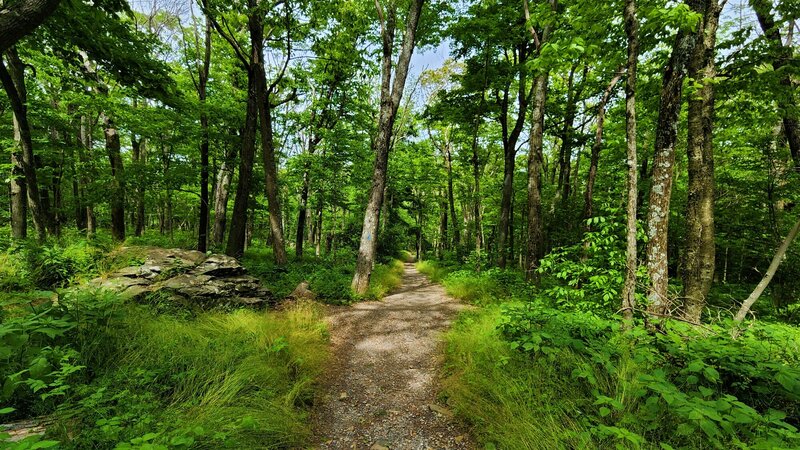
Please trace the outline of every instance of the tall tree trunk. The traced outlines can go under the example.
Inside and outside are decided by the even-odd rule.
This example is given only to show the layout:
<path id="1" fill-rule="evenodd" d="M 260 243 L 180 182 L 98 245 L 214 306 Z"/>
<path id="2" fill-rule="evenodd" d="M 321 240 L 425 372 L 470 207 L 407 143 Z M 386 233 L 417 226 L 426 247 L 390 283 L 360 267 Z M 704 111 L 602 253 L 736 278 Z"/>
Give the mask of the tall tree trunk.
<path id="1" fill-rule="evenodd" d="M 255 77 L 255 85 L 262 146 L 262 159 L 265 176 L 265 187 L 268 204 L 270 228 L 272 235 L 272 244 L 275 262 L 281 266 L 289 261 L 286 253 L 283 233 L 281 212 L 273 136 L 271 92 L 267 87 L 263 58 L 263 16 L 255 12 L 248 17 L 248 24 L 252 49 L 250 64 Z"/>
<path id="2" fill-rule="evenodd" d="M 572 142 L 574 123 L 577 107 L 575 103 L 575 94 L 574 83 L 575 71 L 577 64 L 571 67 L 568 77 L 567 88 L 567 101 L 565 107 L 564 120 L 561 133 L 561 145 L 559 153 L 559 171 L 557 195 L 561 201 L 567 201 L 571 192 L 570 179 L 572 148 Z"/>
<path id="3" fill-rule="evenodd" d="M 395 25 L 394 11 L 390 10 L 385 21 L 380 6 L 376 1 L 381 17 L 381 29 L 383 58 L 382 65 L 381 101 L 377 136 L 373 141 L 373 149 L 376 155 L 373 170 L 372 183 L 369 199 L 365 213 L 356 268 L 351 286 L 356 293 L 362 295 L 367 291 L 376 251 L 379 214 L 381 209 L 386 181 L 388 158 L 392 136 L 393 126 L 403 93 L 411 57 L 415 44 L 415 36 L 422 8 L 425 0 L 413 0 L 406 19 L 406 29 L 394 73 L 394 79 L 392 85 L 392 48 Z"/>
<path id="4" fill-rule="evenodd" d="M 145 171 L 146 149 L 145 141 L 133 135 L 131 138 L 132 149 L 131 153 L 133 162 L 137 167 L 138 180 L 136 180 L 135 195 L 135 212 L 133 215 L 134 235 L 138 237 L 142 236 L 145 224 L 145 190 L 144 183 L 142 179 L 142 175 Z"/>
<path id="5" fill-rule="evenodd" d="M 28 208 L 31 213 L 38 240 L 43 241 L 46 237 L 46 219 L 42 208 L 35 164 L 36 165 L 30 126 L 27 117 L 27 92 L 24 81 L 24 66 L 16 53 L 16 49 L 13 48 L 6 52 L 5 58 L 8 62 L 10 69 L 7 69 L 4 61 L 0 61 L 0 80 L 9 98 L 11 107 L 19 134 L 19 142 L 22 149 L 22 160 L 17 162 L 21 164 L 25 180 Z"/>
<path id="6" fill-rule="evenodd" d="M 590 165 L 588 170 L 587 181 L 584 197 L 584 203 L 583 218 L 588 219 L 594 215 L 593 200 L 594 185 L 596 180 L 599 162 L 599 157 L 603 142 L 603 135 L 606 107 L 616 85 L 621 78 L 621 67 L 618 72 L 612 79 L 606 89 L 598 105 L 597 120 L 595 139 L 591 149 Z"/>
<path id="7" fill-rule="evenodd" d="M 525 261 L 526 280 L 536 280 L 540 260 L 544 254 L 544 238 L 542 218 L 542 199 L 541 195 L 543 158 L 544 130 L 544 123 L 549 73 L 545 71 L 536 75 L 532 88 L 533 92 L 532 103 L 531 126 L 529 141 L 530 146 L 528 162 L 527 205 L 527 241 Z M 543 28 L 540 36 L 533 27 L 529 24 L 529 30 L 536 44 L 536 52 L 538 57 L 551 32 L 551 25 L 547 24 Z M 523 4 L 526 22 L 530 24 L 530 16 L 528 1 L 524 0 Z M 556 0 L 550 0 L 551 11 L 556 12 Z"/>
<path id="8" fill-rule="evenodd" d="M 452 168 L 452 144 L 449 138 L 448 139 L 444 146 L 445 154 L 445 166 L 447 174 L 447 193 L 449 210 L 453 231 L 453 243 L 458 252 L 460 244 L 460 228 L 455 211 Z"/>
<path id="9" fill-rule="evenodd" d="M 537 279 L 537 271 L 540 259 L 544 256 L 544 239 L 542 217 L 542 200 L 541 193 L 542 181 L 541 177 L 543 161 L 543 142 L 545 109 L 549 74 L 545 72 L 536 76 L 534 83 L 533 107 L 531 119 L 530 144 L 528 163 L 528 182 L 527 186 L 528 202 L 527 242 L 525 268 L 527 281 Z"/>
<path id="10" fill-rule="evenodd" d="M 27 192 L 24 175 L 22 160 L 21 147 L 18 123 L 14 118 L 15 139 L 16 145 L 11 154 L 11 159 L 12 169 L 10 182 L 11 210 L 11 226 L 13 239 L 21 240 L 27 238 Z"/>
<path id="11" fill-rule="evenodd" d="M 705 300 L 714 279 L 715 263 L 714 208 L 714 170 L 713 147 L 714 92 L 716 34 L 720 15 L 722 9 L 718 0 L 707 0 L 706 9 L 692 56 L 688 64 L 688 74 L 694 82 L 700 84 L 699 90 L 691 95 L 689 100 L 687 149 L 688 157 L 688 195 L 686 217 L 686 235 L 683 266 L 683 292 L 684 302 L 683 317 L 691 322 L 699 322 L 705 304 Z"/>
<path id="12" fill-rule="evenodd" d="M 120 136 L 113 122 L 109 117 L 104 115 L 104 132 L 107 152 L 110 164 L 112 176 L 112 186 L 110 202 L 111 214 L 111 230 L 112 238 L 117 241 L 125 241 L 125 186 L 124 171 L 121 152 Z"/>
<path id="13" fill-rule="evenodd" d="M 208 239 L 209 199 L 208 185 L 209 181 L 209 122 L 206 110 L 207 85 L 210 69 L 212 37 L 211 33 L 212 29 L 210 20 L 206 18 L 205 22 L 204 47 L 202 63 L 198 68 L 198 78 L 197 91 L 201 109 L 200 119 L 201 133 L 200 154 L 201 158 L 200 177 L 200 187 L 199 224 L 197 250 L 201 252 L 206 252 Z"/>
<path id="14" fill-rule="evenodd" d="M 251 66 L 248 70 L 248 94 L 245 124 L 242 133 L 242 143 L 239 166 L 239 174 L 226 250 L 228 256 L 240 257 L 244 254 L 246 235 L 247 213 L 252 181 L 252 174 L 255 149 L 256 129 L 258 117 L 258 100 L 256 86 L 256 74 Z"/>
<path id="15" fill-rule="evenodd" d="M 788 71 L 780 81 L 781 86 L 786 90 L 777 99 L 784 130 L 796 171 L 800 171 L 800 124 L 797 117 L 790 112 L 796 105 L 795 85 Z M 767 0 L 750 0 L 750 4 L 754 10 L 761 28 L 776 54 L 773 64 L 774 71 L 780 70 L 792 62 L 793 54 L 793 48 L 784 44 L 779 28 L 771 12 L 774 2 Z"/>
<path id="16" fill-rule="evenodd" d="M 91 160 L 92 146 L 93 148 L 90 118 L 82 114 L 80 118 L 79 133 L 78 158 L 82 167 L 80 179 L 80 184 L 83 186 L 85 198 L 85 206 L 86 228 L 87 237 L 90 238 L 94 236 L 96 232 L 96 217 L 94 211 L 94 205 L 91 199 L 91 195 L 87 192 L 89 189 L 89 178 L 86 174 Z"/>
<path id="17" fill-rule="evenodd" d="M 626 141 L 627 169 L 626 186 L 627 190 L 626 213 L 626 268 L 622 294 L 621 310 L 626 326 L 630 326 L 636 304 L 635 292 L 636 288 L 637 256 L 637 217 L 638 181 L 636 103 L 637 64 L 639 53 L 639 22 L 637 16 L 637 9 L 636 0 L 626 0 L 624 8 L 624 20 L 628 46 L 627 73 L 625 89 L 626 97 Z"/>
<path id="18" fill-rule="evenodd" d="M 473 216 L 475 228 L 475 251 L 479 257 L 483 246 L 482 219 L 481 221 L 482 208 L 481 203 L 480 164 L 478 139 L 480 124 L 480 119 L 476 119 L 475 124 L 474 134 L 472 142 L 472 157 L 471 157 L 473 181 L 474 186 L 473 195 L 474 199 L 473 204 Z"/>
<path id="19" fill-rule="evenodd" d="M 734 317 L 735 322 L 741 322 L 749 312 L 751 307 L 758 299 L 769 284 L 785 256 L 790 246 L 800 231 L 800 219 L 794 225 L 776 252 L 769 267 L 765 273 L 762 279 L 747 299 L 743 303 Z"/>
<path id="20" fill-rule="evenodd" d="M 670 308 L 670 300 L 668 296 L 668 227 L 675 158 L 675 148 L 682 96 L 682 88 L 686 73 L 687 62 L 694 48 L 697 34 L 693 31 L 681 30 L 676 36 L 671 55 L 663 76 L 658 119 L 655 142 L 653 171 L 647 218 L 648 243 L 646 252 L 647 260 L 647 269 L 651 284 L 648 292 L 649 312 L 658 316 L 668 315 Z M 693 12 L 704 11 L 704 0 L 686 0 Z"/>
<path id="21" fill-rule="evenodd" d="M 529 51 L 527 44 L 520 44 L 516 48 L 518 70 L 517 115 L 512 129 L 508 132 L 508 102 L 504 101 L 504 109 L 502 116 L 504 155 L 504 175 L 502 189 L 501 208 L 498 229 L 498 264 L 499 268 L 505 268 L 507 260 L 509 235 L 513 233 L 512 207 L 513 185 L 513 178 L 515 170 L 516 146 L 524 125 L 531 94 L 527 88 L 527 72 L 526 63 Z"/>

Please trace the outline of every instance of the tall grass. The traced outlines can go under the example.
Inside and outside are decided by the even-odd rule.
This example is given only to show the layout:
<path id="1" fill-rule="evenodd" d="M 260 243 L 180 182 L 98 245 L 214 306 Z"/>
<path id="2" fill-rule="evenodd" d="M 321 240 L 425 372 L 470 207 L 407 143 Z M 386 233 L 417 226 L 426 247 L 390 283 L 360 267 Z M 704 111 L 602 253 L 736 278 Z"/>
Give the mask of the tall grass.
<path id="1" fill-rule="evenodd" d="M 385 296 L 402 284 L 402 279 L 404 271 L 404 264 L 399 260 L 393 260 L 391 263 L 378 265 L 374 269 L 370 278 L 370 285 L 366 297 L 370 299 L 379 299 Z"/>
<path id="2" fill-rule="evenodd" d="M 190 319 L 156 315 L 141 308 L 126 309 L 124 318 L 108 335 L 105 344 L 92 355 L 95 380 L 77 390 L 77 395 L 60 409 L 60 438 L 68 447 L 83 448 L 112 446 L 120 442 L 134 444 L 146 442 L 180 448 L 185 444 L 194 448 L 297 448 L 307 444 L 310 434 L 306 421 L 307 409 L 312 399 L 315 380 L 319 377 L 326 355 L 325 331 L 319 307 L 309 303 L 301 303 L 283 312 L 259 312 L 241 310 L 230 313 L 212 312 Z"/>
<path id="3" fill-rule="evenodd" d="M 496 328 L 500 315 L 500 308 L 494 306 L 480 311 L 463 313 L 451 330 L 445 336 L 447 345 L 446 358 L 447 377 L 444 382 L 444 393 L 455 412 L 475 426 L 477 437 L 486 448 L 520 449 L 589 448 L 586 432 L 574 419 L 577 413 L 575 405 L 570 402 L 571 395 L 564 391 L 568 385 L 559 383 L 555 368 L 540 367 L 533 371 L 530 362 L 520 357 L 499 336 Z"/>

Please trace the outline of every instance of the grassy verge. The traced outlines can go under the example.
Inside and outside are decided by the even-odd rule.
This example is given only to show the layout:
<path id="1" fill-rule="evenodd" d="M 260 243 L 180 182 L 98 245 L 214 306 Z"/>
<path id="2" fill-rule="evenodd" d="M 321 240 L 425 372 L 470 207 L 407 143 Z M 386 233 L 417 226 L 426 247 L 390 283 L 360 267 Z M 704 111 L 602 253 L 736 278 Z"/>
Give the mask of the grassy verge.
<path id="1" fill-rule="evenodd" d="M 0 366 L 2 374 L 19 373 L 10 392 L 4 392 L 4 403 L 12 408 L 4 420 L 47 414 L 58 419 L 48 430 L 47 438 L 60 442 L 63 448 L 298 448 L 307 445 L 310 434 L 306 419 L 314 388 L 327 356 L 327 340 L 319 305 L 303 302 L 283 311 L 204 312 L 190 318 L 156 314 L 146 307 L 122 304 L 111 297 L 91 298 L 87 294 L 71 303 L 27 313 L 14 308 L 0 327 L 6 346 L 20 345 Z"/>
<path id="2" fill-rule="evenodd" d="M 496 326 L 501 316 L 500 308 L 495 305 L 482 310 L 463 313 L 453 327 L 446 335 L 446 370 L 449 374 L 444 383 L 444 393 L 455 412 L 474 426 L 476 437 L 487 448 L 521 449 L 586 448 L 586 439 L 582 439 L 583 427 L 573 419 L 575 413 L 568 400 L 569 394 L 563 392 L 568 386 L 558 386 L 559 381 L 544 370 L 533 370 L 529 362 L 516 353 L 500 337 Z"/>

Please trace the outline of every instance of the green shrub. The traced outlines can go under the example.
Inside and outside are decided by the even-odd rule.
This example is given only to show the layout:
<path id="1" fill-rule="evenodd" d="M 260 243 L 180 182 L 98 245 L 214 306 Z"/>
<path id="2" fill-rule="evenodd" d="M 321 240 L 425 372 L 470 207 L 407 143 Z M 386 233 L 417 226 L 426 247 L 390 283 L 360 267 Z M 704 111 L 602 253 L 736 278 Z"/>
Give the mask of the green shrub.
<path id="1" fill-rule="evenodd" d="M 370 285 L 366 297 L 370 299 L 378 299 L 382 298 L 401 285 L 404 272 L 404 264 L 399 260 L 394 260 L 387 264 L 376 265 L 370 277 Z"/>

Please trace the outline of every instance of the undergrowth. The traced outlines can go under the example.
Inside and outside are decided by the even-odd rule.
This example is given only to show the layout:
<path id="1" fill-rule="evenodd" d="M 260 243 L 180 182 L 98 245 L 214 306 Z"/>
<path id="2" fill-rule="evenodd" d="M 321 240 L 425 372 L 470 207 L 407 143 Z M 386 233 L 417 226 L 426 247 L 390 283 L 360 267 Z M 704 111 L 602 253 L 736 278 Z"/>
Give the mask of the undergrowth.
<path id="1" fill-rule="evenodd" d="M 0 363 L 6 419 L 46 414 L 56 418 L 56 425 L 49 427 L 46 439 L 67 448 L 298 448 L 308 443 L 307 410 L 326 355 L 325 331 L 317 305 L 302 302 L 283 312 L 256 312 L 242 309 L 231 313 L 206 312 L 189 319 L 155 314 L 145 307 L 123 304 L 112 295 L 82 293 L 57 305 L 40 305 L 35 311 L 21 305 L 7 306 L 8 316 L 0 326 Z"/>

